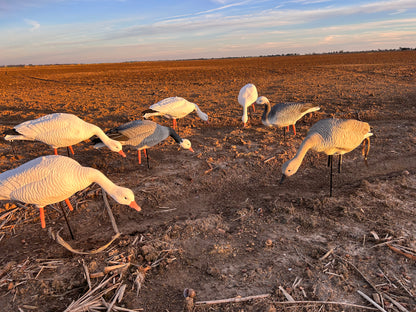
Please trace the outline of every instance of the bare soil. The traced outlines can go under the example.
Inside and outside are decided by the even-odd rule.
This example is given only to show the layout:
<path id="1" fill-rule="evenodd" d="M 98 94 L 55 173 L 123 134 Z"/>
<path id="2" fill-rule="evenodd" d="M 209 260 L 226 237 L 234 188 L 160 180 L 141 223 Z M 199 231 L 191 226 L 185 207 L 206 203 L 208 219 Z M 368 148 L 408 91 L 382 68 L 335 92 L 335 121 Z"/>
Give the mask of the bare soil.
<path id="1" fill-rule="evenodd" d="M 282 288 L 297 301 L 330 301 L 371 307 L 370 303 L 358 294 L 358 290 L 377 300 L 377 295 L 387 295 L 381 303 L 387 311 L 398 311 L 397 302 L 409 311 L 416 310 L 416 209 L 416 51 L 389 52 L 134 63 L 86 65 L 40 66 L 0 69 L 0 132 L 19 123 L 55 112 L 73 113 L 105 130 L 141 117 L 141 112 L 166 97 L 180 96 L 198 104 L 210 117 L 209 123 L 204 123 L 193 113 L 178 121 L 180 135 L 192 142 L 195 153 L 183 150 L 170 138 L 149 150 L 151 168 L 137 162 L 137 151 L 128 147 L 126 160 L 106 149 L 94 150 L 89 140 L 74 146 L 76 160 L 83 165 L 98 168 L 117 184 L 131 188 L 142 208 L 140 213 L 109 200 L 122 236 L 103 252 L 92 255 L 74 255 L 50 238 L 47 229 L 41 230 L 37 208 L 2 201 L 0 209 L 0 311 L 62 311 L 89 290 L 83 262 L 88 269 L 93 287 L 109 276 L 113 276 L 103 289 L 115 285 L 126 285 L 124 297 L 116 306 L 147 311 L 182 311 L 185 303 L 184 288 L 195 289 L 195 302 L 202 301 L 270 294 L 267 298 L 232 303 L 196 304 L 192 311 L 365 311 L 351 305 L 304 303 L 287 304 Z M 298 172 L 280 185 L 282 163 L 293 157 L 311 125 L 326 117 L 359 119 L 371 123 L 373 134 L 367 168 L 359 148 L 345 155 L 341 173 L 334 174 L 334 194 L 329 198 L 329 172 L 326 155 L 309 151 Z M 114 234 L 98 185 L 94 185 L 70 198 L 76 209 L 67 215 L 75 233 L 75 240 L 71 240 L 60 210 L 46 209 L 47 228 L 56 231 L 76 249 L 90 251 L 107 243 Z M 281 129 L 265 128 L 261 123 L 262 108 L 257 106 L 255 112 L 250 111 L 248 127 L 242 128 L 242 109 L 237 100 L 239 89 L 248 82 L 256 85 L 260 95 L 267 96 L 272 104 L 284 101 L 312 102 L 321 106 L 320 111 L 306 116 L 297 123 L 297 135 L 289 134 L 284 141 Z M 0 140 L 0 173 L 40 156 L 51 154 L 53 149 L 40 142 L 15 142 L 13 151 L 10 143 Z M 124 263 L 132 264 L 123 270 L 112 270 L 103 277 L 93 277 L 107 267 Z M 138 268 L 149 267 L 139 293 L 135 281 Z M 113 300 L 115 289 L 101 296 L 109 303 Z M 155 118 L 160 124 L 171 125 L 171 119 Z"/>

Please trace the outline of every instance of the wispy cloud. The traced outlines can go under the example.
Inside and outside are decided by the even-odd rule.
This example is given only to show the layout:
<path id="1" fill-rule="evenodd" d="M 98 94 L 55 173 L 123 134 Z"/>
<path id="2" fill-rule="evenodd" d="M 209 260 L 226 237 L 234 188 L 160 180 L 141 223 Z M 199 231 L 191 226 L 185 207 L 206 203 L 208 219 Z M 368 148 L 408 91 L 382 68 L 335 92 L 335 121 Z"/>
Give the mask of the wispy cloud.
<path id="1" fill-rule="evenodd" d="M 316 4 L 320 3 L 331 2 L 331 0 L 293 0 L 289 1 L 290 3 L 307 4 Z"/>
<path id="2" fill-rule="evenodd" d="M 40 28 L 40 24 L 36 21 L 35 20 L 25 19 L 26 24 L 27 24 L 32 27 L 28 30 L 31 32 L 33 32 L 39 29 Z"/>
<path id="3" fill-rule="evenodd" d="M 254 55 L 299 52 L 299 53 L 320 52 L 331 50 L 344 50 L 386 48 L 414 45 L 416 34 L 416 18 L 409 18 L 409 12 L 415 12 L 416 0 L 389 0 L 347 4 L 333 0 L 290 0 L 280 2 L 278 8 L 275 1 L 265 0 L 256 1 L 252 0 L 229 1 L 225 0 L 211 0 L 211 10 L 197 9 L 185 15 L 177 15 L 173 10 L 171 16 L 156 15 L 151 21 L 143 16 L 128 14 L 113 20 L 100 20 L 93 23 L 88 21 L 68 24 L 52 24 L 34 15 L 18 28 L 5 28 L 0 33 L 0 42 L 6 43 L 1 47 L 2 62 L 17 63 L 24 54 L 26 59 L 37 58 L 39 63 L 46 62 L 74 62 L 77 58 L 84 62 L 111 61 L 138 59 L 157 59 Z M 69 1 L 75 0 L 33 0 L 37 4 L 46 2 Z M 331 5 L 305 5 L 323 2 L 331 1 Z M 14 0 L 20 3 L 29 5 L 30 0 Z M 31 46 L 29 56 L 27 52 L 27 45 Z M 336 20 L 342 20 L 342 24 L 338 24 Z M 78 0 L 83 1 L 100 1 L 98 0 Z"/>
<path id="4" fill-rule="evenodd" d="M 416 8 L 416 1 L 412 0 L 389 0 L 391 1 L 375 2 L 370 4 L 354 5 L 350 5 L 335 7 L 327 7 L 307 10 L 293 9 L 278 9 L 242 14 L 244 15 L 226 15 L 213 12 L 218 9 L 202 12 L 198 12 L 199 16 L 174 17 L 150 24 L 133 26 L 117 29 L 113 32 L 106 35 L 107 39 L 135 37 L 145 37 L 161 35 L 166 36 L 188 36 L 192 37 L 196 32 L 201 31 L 206 34 L 217 35 L 224 32 L 254 32 L 263 31 L 264 28 L 274 28 L 275 31 L 282 30 L 282 27 L 297 26 L 311 22 L 358 14 L 371 14 L 374 12 L 395 12 L 400 9 L 401 10 Z M 240 5 L 244 2 L 239 2 L 229 5 Z"/>
<path id="5" fill-rule="evenodd" d="M 244 5 L 250 2 L 251 1 L 243 1 L 234 3 L 226 4 L 225 5 L 225 0 L 223 3 L 224 5 L 220 7 L 204 11 L 199 12 L 197 13 L 198 15 L 201 14 L 211 13 L 212 12 L 219 11 L 230 8 L 230 7 L 234 7 Z"/>

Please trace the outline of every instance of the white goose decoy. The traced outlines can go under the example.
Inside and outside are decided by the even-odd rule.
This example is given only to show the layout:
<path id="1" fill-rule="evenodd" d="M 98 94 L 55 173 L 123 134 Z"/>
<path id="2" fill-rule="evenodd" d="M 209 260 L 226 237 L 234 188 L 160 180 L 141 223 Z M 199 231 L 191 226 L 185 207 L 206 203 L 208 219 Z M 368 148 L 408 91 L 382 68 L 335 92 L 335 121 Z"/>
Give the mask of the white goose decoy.
<path id="1" fill-rule="evenodd" d="M 309 130 L 307 135 L 301 144 L 294 158 L 284 163 L 282 167 L 282 171 L 283 175 L 280 183 L 282 183 L 285 177 L 288 177 L 296 173 L 304 157 L 309 149 L 319 152 L 322 152 L 328 155 L 328 164 L 331 168 L 330 173 L 330 196 L 332 196 L 332 165 L 333 155 L 339 155 L 338 171 L 341 171 L 342 155 L 351 151 L 360 145 L 363 140 L 368 141 L 367 150 L 364 150 L 365 146 L 365 141 L 363 148 L 363 155 L 366 162 L 370 146 L 370 141 L 369 137 L 373 135 L 370 131 L 370 124 L 352 119 L 348 120 L 331 118 L 318 121 Z"/>
<path id="2" fill-rule="evenodd" d="M 4 139 L 9 141 L 20 140 L 41 141 L 51 146 L 54 150 L 55 155 L 57 155 L 57 148 L 62 147 L 69 147 L 73 155 L 72 145 L 76 144 L 89 138 L 95 135 L 99 137 L 111 151 L 117 152 L 125 157 L 121 144 L 117 141 L 111 139 L 97 126 L 87 122 L 72 114 L 62 113 L 54 113 L 32 120 L 27 121 L 17 125 L 3 133 L 7 134 Z"/>
<path id="3" fill-rule="evenodd" d="M 254 112 L 254 106 L 253 104 L 257 101 L 258 95 L 257 89 L 254 84 L 249 83 L 242 87 L 239 92 L 238 99 L 239 104 L 243 107 L 243 111 L 242 120 L 245 128 L 246 124 L 247 126 L 248 116 L 248 107 L 252 105 L 253 105 L 253 110 Z"/>
<path id="4" fill-rule="evenodd" d="M 44 214 L 44 207 L 48 205 L 63 201 L 75 193 L 85 188 L 95 181 L 98 184 L 112 197 L 120 204 L 128 205 L 138 211 L 142 210 L 134 200 L 134 194 L 130 189 L 122 187 L 116 185 L 97 169 L 82 166 L 76 161 L 69 157 L 52 155 L 37 158 L 26 163 L 16 168 L 4 172 L 0 174 L 0 200 L 14 200 L 29 204 L 35 204 L 40 210 L 41 227 L 45 228 L 46 224 Z"/>
<path id="5" fill-rule="evenodd" d="M 129 145 L 137 148 L 139 164 L 141 164 L 141 150 L 143 150 L 147 158 L 148 167 L 149 165 L 146 149 L 151 147 L 161 142 L 170 136 L 184 149 L 188 149 L 193 152 L 190 141 L 186 139 L 183 139 L 170 127 L 163 126 L 149 120 L 135 120 L 110 130 L 106 133 L 109 137 L 120 142 L 123 145 Z M 104 145 L 99 139 L 94 141 L 94 148 L 102 148 Z"/>
<path id="6" fill-rule="evenodd" d="M 264 96 L 260 96 L 256 101 L 257 104 L 261 104 L 265 105 L 265 109 L 262 118 L 262 123 L 266 126 L 270 127 L 274 126 L 279 127 L 283 127 L 284 137 L 286 132 L 286 126 L 289 132 L 289 126 L 292 125 L 295 136 L 296 134 L 296 130 L 295 126 L 296 122 L 306 114 L 312 112 L 316 111 L 321 108 L 311 103 L 301 103 L 291 102 L 279 103 L 271 107 L 269 100 Z"/>
<path id="7" fill-rule="evenodd" d="M 195 110 L 200 119 L 204 121 L 208 121 L 208 115 L 201 111 L 197 104 L 191 102 L 181 97 L 170 97 L 162 100 L 150 106 L 148 110 L 143 111 L 144 118 L 146 119 L 152 116 L 163 116 L 166 118 L 173 119 L 173 127 L 177 129 L 176 119 L 182 118 L 189 114 Z"/>

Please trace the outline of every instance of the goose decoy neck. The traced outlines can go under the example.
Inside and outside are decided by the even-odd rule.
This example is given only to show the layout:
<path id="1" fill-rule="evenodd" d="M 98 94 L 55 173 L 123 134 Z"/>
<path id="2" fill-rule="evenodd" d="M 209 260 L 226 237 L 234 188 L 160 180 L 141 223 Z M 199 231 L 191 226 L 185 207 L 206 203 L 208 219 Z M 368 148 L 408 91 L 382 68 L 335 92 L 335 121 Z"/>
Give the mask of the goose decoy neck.
<path id="1" fill-rule="evenodd" d="M 176 143 L 180 144 L 183 140 L 177 133 L 173 128 L 169 127 L 169 136 L 170 136 L 174 139 Z"/>
<path id="2" fill-rule="evenodd" d="M 261 103 L 264 104 L 264 109 L 262 117 L 263 120 L 266 120 L 271 110 L 271 106 L 269 102 L 267 100 L 265 103 Z"/>
<path id="3" fill-rule="evenodd" d="M 295 156 L 290 160 L 284 163 L 282 167 L 282 174 L 287 177 L 291 176 L 297 172 L 307 152 L 311 149 L 315 149 L 316 146 L 319 142 L 319 134 L 312 134 L 314 135 L 307 136 L 302 142 Z M 284 180 L 284 178 L 281 179 Z"/>

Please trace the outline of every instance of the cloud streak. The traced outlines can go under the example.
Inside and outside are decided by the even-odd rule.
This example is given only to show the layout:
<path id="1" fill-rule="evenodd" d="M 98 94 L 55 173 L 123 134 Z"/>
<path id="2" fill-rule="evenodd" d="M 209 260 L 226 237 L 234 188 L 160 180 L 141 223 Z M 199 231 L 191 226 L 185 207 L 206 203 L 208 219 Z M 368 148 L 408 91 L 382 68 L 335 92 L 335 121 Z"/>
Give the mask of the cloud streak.
<path id="1" fill-rule="evenodd" d="M 30 26 L 32 27 L 28 30 L 31 32 L 33 32 L 39 29 L 40 28 L 40 24 L 36 21 L 28 19 L 25 19 L 25 22 Z"/>
<path id="2" fill-rule="evenodd" d="M 242 15 L 233 15 L 213 14 L 205 13 L 201 16 L 181 17 L 176 17 L 148 25 L 140 25 L 119 29 L 109 34 L 106 39 L 135 37 L 136 36 L 145 37 L 161 35 L 182 36 L 189 36 L 196 32 L 201 31 L 205 33 L 214 35 L 225 32 L 249 32 L 264 28 L 274 28 L 276 29 L 292 25 L 296 26 L 316 21 L 352 15 L 379 12 L 387 12 L 406 9 L 416 8 L 416 2 L 408 0 L 401 0 L 397 1 L 386 1 L 354 6 L 333 7 L 307 10 L 282 9 L 265 11 Z"/>
<path id="3" fill-rule="evenodd" d="M 20 63 L 12 60 L 23 59 L 24 51 L 31 50 L 27 58 L 33 57 L 53 63 L 66 62 L 76 62 L 77 58 L 91 62 L 148 59 L 164 59 L 275 54 L 295 52 L 299 53 L 322 52 L 333 50 L 346 50 L 384 48 L 390 48 L 408 45 L 416 35 L 416 18 L 409 18 L 416 8 L 416 0 L 395 0 L 377 1 L 360 4 L 322 6 L 317 4 L 327 0 L 299 0 L 287 1 L 290 7 L 281 2 L 279 7 L 274 7 L 274 1 L 264 1 L 213 1 L 219 5 L 203 10 L 196 10 L 187 14 L 154 19 L 146 23 L 145 19 L 127 15 L 122 18 L 92 23 L 88 22 L 64 25 L 50 25 L 35 17 L 24 21 L 31 29 L 8 29 L 2 32 L 0 27 L 0 41 L 4 43 L 1 53 L 3 62 Z M 303 6 L 292 6 L 299 2 Z M 343 24 L 338 24 L 338 20 L 342 20 Z M 26 48 L 31 44 L 31 49 Z"/>

